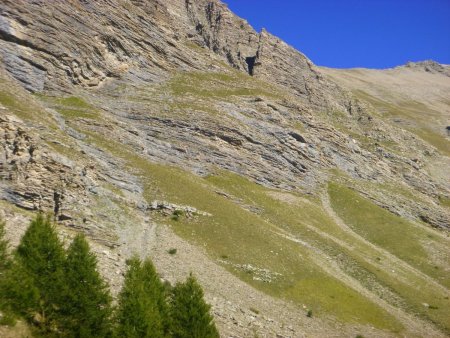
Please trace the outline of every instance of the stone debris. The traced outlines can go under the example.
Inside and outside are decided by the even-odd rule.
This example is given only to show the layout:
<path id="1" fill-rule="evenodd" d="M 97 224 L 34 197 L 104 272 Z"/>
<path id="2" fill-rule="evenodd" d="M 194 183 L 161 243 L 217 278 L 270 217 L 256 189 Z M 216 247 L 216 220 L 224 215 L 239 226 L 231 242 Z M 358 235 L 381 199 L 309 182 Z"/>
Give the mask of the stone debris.
<path id="1" fill-rule="evenodd" d="M 210 213 L 198 210 L 197 208 L 191 206 L 174 204 L 166 201 L 161 201 L 155 200 L 149 205 L 148 209 L 151 211 L 160 211 L 165 214 L 169 215 L 179 211 L 183 212 L 187 217 L 202 216 L 213 216 Z"/>
<path id="2" fill-rule="evenodd" d="M 254 266 L 250 264 L 234 264 L 228 261 L 219 258 L 218 262 L 226 265 L 230 265 L 234 268 L 252 275 L 252 279 L 256 281 L 260 281 L 266 283 L 271 283 L 279 277 L 283 275 L 264 268 L 259 268 Z"/>

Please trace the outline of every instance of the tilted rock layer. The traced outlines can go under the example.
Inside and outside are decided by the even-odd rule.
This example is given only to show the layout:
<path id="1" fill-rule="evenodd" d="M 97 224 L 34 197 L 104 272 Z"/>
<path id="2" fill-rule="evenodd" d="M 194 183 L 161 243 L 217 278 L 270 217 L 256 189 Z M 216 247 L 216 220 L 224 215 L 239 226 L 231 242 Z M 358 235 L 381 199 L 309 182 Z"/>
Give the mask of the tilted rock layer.
<path id="1" fill-rule="evenodd" d="M 63 234 L 70 236 L 72 229 L 88 233 L 100 257 L 101 269 L 116 293 L 120 285 L 124 259 L 134 252 L 152 257 L 164 277 L 173 282 L 193 270 L 204 286 L 223 336 L 321 336 L 362 334 L 376 336 L 432 332 L 436 336 L 448 334 L 448 230 L 450 226 L 449 139 L 444 130 L 449 117 L 450 67 L 429 61 L 384 71 L 364 70 L 335 70 L 316 67 L 308 58 L 265 30 L 258 32 L 217 0 L 4 1 L 0 6 L 0 113 L 0 196 L 11 239 L 26 225 L 17 221 L 31 217 L 30 211 L 52 212 Z M 151 211 L 154 200 L 181 207 L 176 217 Z M 411 296 L 422 286 L 436 290 L 418 300 Z M 167 257 L 168 246 L 178 246 L 178 255 Z M 359 211 L 366 213 L 367 221 L 357 222 Z M 224 280 L 240 289 L 236 291 L 221 285 Z M 311 318 L 304 316 L 309 307 L 318 315 Z M 391 235 L 403 233 L 397 246 Z M 258 278 L 258 270 L 276 278 Z M 363 305 L 368 317 L 357 315 Z M 435 309 L 422 305 L 436 302 Z M 345 195 L 348 206 L 340 204 Z M 399 80 L 404 86 L 391 85 Z"/>

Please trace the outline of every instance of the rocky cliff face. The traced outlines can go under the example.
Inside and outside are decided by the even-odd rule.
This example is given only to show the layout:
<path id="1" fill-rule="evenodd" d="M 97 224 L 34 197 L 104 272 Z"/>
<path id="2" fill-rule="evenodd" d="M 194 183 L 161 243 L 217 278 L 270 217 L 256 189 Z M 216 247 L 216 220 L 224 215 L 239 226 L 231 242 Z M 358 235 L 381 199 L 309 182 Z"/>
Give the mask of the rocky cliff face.
<path id="1" fill-rule="evenodd" d="M 432 332 L 438 337 L 450 329 L 446 317 L 449 273 L 447 232 L 450 224 L 448 172 L 443 168 L 449 163 L 448 140 L 440 126 L 448 115 L 448 67 L 431 62 L 409 65 L 385 72 L 364 70 L 340 71 L 317 68 L 307 57 L 266 31 L 257 32 L 244 20 L 236 16 L 219 0 L 127 1 L 3 1 L 0 6 L 0 72 L 1 198 L 11 237 L 17 241 L 19 222 L 37 210 L 54 213 L 63 233 L 82 230 L 90 235 L 101 258 L 102 269 L 115 291 L 120 285 L 124 259 L 133 252 L 152 256 L 165 279 L 174 281 L 193 269 L 204 284 L 223 336 L 247 336 L 255 333 L 265 336 L 331 335 L 335 332 L 380 336 L 401 332 Z M 201 211 L 175 221 L 153 206 L 156 200 Z M 413 296 L 423 285 L 436 290 L 416 300 Z M 421 83 L 434 84 L 435 92 L 425 96 Z M 179 247 L 177 257 L 166 257 L 170 245 Z M 319 313 L 315 319 L 305 318 L 304 307 Z M 224 279 L 241 291 L 222 287 Z M 368 317 L 354 315 L 363 306 Z M 421 305 L 436 302 L 437 311 Z M 390 87 L 393 81 L 404 81 L 402 86 Z M 288 307 L 282 298 L 294 302 Z M 343 307 L 340 314 L 332 308 Z"/>

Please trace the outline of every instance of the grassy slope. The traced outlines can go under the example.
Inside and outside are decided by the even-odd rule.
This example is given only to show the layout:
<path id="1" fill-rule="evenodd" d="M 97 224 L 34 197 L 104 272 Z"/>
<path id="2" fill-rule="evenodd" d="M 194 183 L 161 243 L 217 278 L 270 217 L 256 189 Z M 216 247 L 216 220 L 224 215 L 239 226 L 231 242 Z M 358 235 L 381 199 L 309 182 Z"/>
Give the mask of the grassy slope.
<path id="1" fill-rule="evenodd" d="M 433 233 L 428 229 L 411 223 L 375 205 L 352 190 L 341 185 L 335 184 L 330 184 L 328 190 L 330 195 L 333 208 L 352 230 L 370 242 L 396 256 L 415 269 L 419 270 L 419 274 L 410 274 L 407 278 L 407 283 L 402 283 L 394 278 L 386 281 L 394 290 L 406 300 L 411 311 L 419 314 L 442 326 L 448 331 L 450 327 L 448 312 L 450 305 L 448 297 L 448 288 L 450 284 L 449 266 L 448 261 L 435 262 L 426 247 L 433 247 L 437 249 L 433 254 L 445 257 L 448 253 L 449 242 L 438 233 Z M 430 277 L 434 281 L 443 286 L 442 288 L 435 287 L 425 278 L 420 278 L 420 272 Z M 423 306 L 428 303 L 430 307 Z"/>
<path id="2" fill-rule="evenodd" d="M 169 224 L 183 237 L 205 248 L 211 258 L 220 262 L 231 272 L 258 288 L 276 296 L 289 298 L 313 310 L 314 315 L 333 315 L 343 322 L 367 324 L 394 332 L 402 332 L 402 324 L 376 303 L 378 297 L 408 312 L 415 313 L 449 331 L 449 323 L 445 315 L 449 310 L 448 293 L 430 287 L 428 279 L 400 264 L 395 274 L 387 268 L 389 257 L 381 255 L 378 247 L 389 252 L 448 288 L 448 266 L 431 263 L 423 243 L 448 250 L 448 242 L 421 229 L 384 211 L 343 186 L 331 184 L 328 190 L 334 210 L 351 228 L 353 232 L 345 231 L 324 211 L 320 200 L 309 197 L 284 194 L 261 187 L 240 177 L 222 171 L 204 179 L 178 169 L 149 162 L 130 148 L 111 141 L 112 137 L 84 129 L 82 124 L 73 123 L 78 117 L 99 119 L 98 111 L 82 100 L 72 97 L 63 99 L 40 97 L 47 104 L 51 104 L 63 115 L 67 123 L 87 136 L 85 141 L 122 159 L 128 169 L 138 175 L 145 187 L 145 196 L 148 202 L 157 199 L 165 199 L 175 203 L 191 205 L 201 210 L 211 213 L 211 217 L 200 216 L 190 219 L 182 217 L 177 221 L 161 217 L 160 222 Z M 183 74 L 171 81 L 167 88 L 177 95 L 184 108 L 197 110 L 196 101 L 206 87 L 214 87 L 203 100 L 232 100 L 233 96 L 260 95 L 273 97 L 272 92 L 265 92 L 258 83 L 248 84 L 248 76 L 244 79 L 228 74 Z M 32 111 L 15 100 L 11 93 L 4 90 L 0 101 L 26 120 L 36 119 Z M 273 281 L 269 284 L 256 279 L 258 273 L 241 267 L 246 264 L 272 271 Z M 375 296 L 370 299 L 360 293 L 361 287 L 368 290 Z M 235 197 L 230 199 L 216 193 L 218 189 Z M 233 90 L 225 89 L 231 82 L 236 82 Z M 246 210 L 250 206 L 258 209 L 257 213 Z M 49 118 L 43 111 L 41 118 Z M 429 309 L 421 303 L 430 303 Z"/>
<path id="3" fill-rule="evenodd" d="M 331 314 L 346 322 L 356 322 L 373 325 L 380 328 L 398 331 L 402 326 L 380 308 L 322 269 L 317 263 L 317 259 L 311 258 L 315 252 L 277 234 L 285 232 L 261 215 L 257 215 L 244 209 L 240 205 L 214 192 L 221 186 L 211 178 L 204 179 L 175 168 L 151 163 L 110 141 L 106 142 L 97 135 L 90 134 L 89 140 L 104 149 L 125 160 L 128 167 L 141 177 L 145 186 L 145 196 L 148 202 L 165 199 L 175 203 L 191 205 L 201 210 L 211 213 L 212 217 L 201 216 L 192 220 L 182 218 L 177 221 L 167 218 L 161 221 L 171 224 L 180 235 L 204 247 L 214 260 L 227 257 L 225 266 L 244 280 L 265 291 L 275 295 L 291 298 L 311 308 L 318 314 L 322 313 Z M 249 264 L 255 267 L 272 271 L 283 275 L 276 278 L 276 282 L 267 284 L 253 279 L 253 274 L 235 266 Z M 257 195 L 269 205 L 277 201 L 267 196 L 265 189 L 233 175 L 241 186 L 245 183 L 257 190 Z M 336 313 L 337 306 L 341 310 Z"/>
<path id="4" fill-rule="evenodd" d="M 403 127 L 414 133 L 418 136 L 438 149 L 443 155 L 450 156 L 450 142 L 443 132 L 437 132 L 433 125 L 430 124 L 430 119 L 437 119 L 441 118 L 441 114 L 432 110 L 422 103 L 414 101 L 405 101 L 395 104 L 380 99 L 360 90 L 355 90 L 354 93 L 356 97 L 371 104 L 387 118 L 395 119 L 400 118 L 408 123 Z"/>

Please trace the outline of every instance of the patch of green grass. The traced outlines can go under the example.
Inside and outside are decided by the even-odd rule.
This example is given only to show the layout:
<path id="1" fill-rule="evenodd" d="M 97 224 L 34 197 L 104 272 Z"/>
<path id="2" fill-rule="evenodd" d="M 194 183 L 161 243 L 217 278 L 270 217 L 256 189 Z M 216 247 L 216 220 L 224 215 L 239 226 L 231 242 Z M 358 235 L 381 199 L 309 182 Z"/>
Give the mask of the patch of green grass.
<path id="1" fill-rule="evenodd" d="M 439 199 L 440 206 L 441 205 L 447 208 L 450 208 L 450 198 L 442 196 L 440 196 Z"/>
<path id="2" fill-rule="evenodd" d="M 35 101 L 32 95 L 26 92 L 21 88 L 17 88 L 12 85 L 10 86 L 8 82 L 5 82 L 0 84 L 0 104 L 11 111 L 16 116 L 26 121 L 30 121 L 44 123 L 49 127 L 55 127 L 55 122 L 50 118 L 48 113 Z"/>
<path id="3" fill-rule="evenodd" d="M 219 98 L 224 99 L 236 96 L 264 96 L 274 98 L 279 98 L 280 94 L 270 85 L 250 77 L 242 72 L 233 71 L 229 73 L 210 73 L 194 72 L 184 73 L 177 75 L 168 83 L 168 87 L 175 96 L 183 96 L 187 95 L 205 98 Z"/>
<path id="4" fill-rule="evenodd" d="M 49 96 L 42 94 L 36 94 L 34 95 L 47 105 L 54 109 L 67 119 L 84 118 L 97 120 L 100 119 L 100 114 L 98 110 L 83 99 L 79 97 L 72 96 L 68 97 L 61 97 Z"/>
<path id="5" fill-rule="evenodd" d="M 249 310 L 254 313 L 257 314 L 259 314 L 261 312 L 255 308 L 251 307 L 250 306 Z"/>
<path id="6" fill-rule="evenodd" d="M 123 197 L 125 196 L 123 192 L 120 188 L 113 184 L 108 182 L 105 182 L 103 185 L 104 188 L 110 191 L 114 194 L 118 196 Z"/>
<path id="7" fill-rule="evenodd" d="M 32 218 L 35 217 L 35 213 L 32 211 L 26 209 L 20 208 L 18 206 L 11 204 L 11 203 L 4 200 L 0 200 L 0 208 L 4 210 L 5 211 L 11 211 L 12 213 L 16 213 L 28 218 Z"/>
<path id="8" fill-rule="evenodd" d="M 450 142 L 448 138 L 442 134 L 442 135 L 431 130 L 427 128 L 419 128 L 411 130 L 413 132 L 425 141 L 434 146 L 439 151 L 443 154 L 447 156 L 450 156 Z"/>
<path id="9" fill-rule="evenodd" d="M 291 126 L 295 129 L 301 133 L 306 132 L 306 128 L 304 124 L 305 123 L 300 122 L 296 122 Z"/>
<path id="10" fill-rule="evenodd" d="M 70 96 L 70 97 L 59 98 L 55 101 L 59 104 L 76 108 L 84 108 L 89 109 L 93 107 L 89 104 L 83 99 L 79 97 Z"/>
<path id="11" fill-rule="evenodd" d="M 83 110 L 68 108 L 58 108 L 57 111 L 66 118 L 71 119 L 78 118 L 82 118 L 95 119 L 99 116 L 98 112 L 90 110 Z"/>
<path id="12" fill-rule="evenodd" d="M 0 92 L 0 103 L 6 107 L 9 108 L 15 108 L 20 107 L 20 103 L 14 98 L 14 96 L 9 93 L 5 92 Z"/>
<path id="13" fill-rule="evenodd" d="M 17 321 L 15 317 L 11 315 L 6 313 L 2 313 L 2 316 L 0 316 L 0 326 L 5 326 L 14 327 Z"/>

